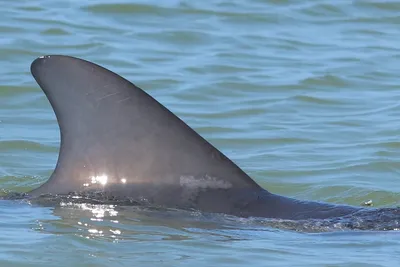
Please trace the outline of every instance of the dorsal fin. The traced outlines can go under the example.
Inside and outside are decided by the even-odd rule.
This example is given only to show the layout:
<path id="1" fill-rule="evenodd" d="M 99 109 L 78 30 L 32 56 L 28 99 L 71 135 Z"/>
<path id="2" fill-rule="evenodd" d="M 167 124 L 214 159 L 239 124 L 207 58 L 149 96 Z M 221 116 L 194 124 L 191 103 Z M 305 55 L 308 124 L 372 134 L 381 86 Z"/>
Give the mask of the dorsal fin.
<path id="1" fill-rule="evenodd" d="M 163 186 L 197 186 L 205 188 L 261 189 L 258 185 L 237 166 L 170 111 L 138 87 L 116 74 L 96 64 L 80 59 L 67 56 L 53 55 L 38 58 L 31 64 L 31 72 L 49 100 L 55 112 L 61 132 L 61 144 L 59 158 L 54 172 L 46 183 L 31 192 L 36 195 L 45 193 L 60 194 L 83 190 L 95 184 L 106 190 L 111 186 L 117 184 L 122 187 L 129 185 L 151 184 L 159 188 Z"/>

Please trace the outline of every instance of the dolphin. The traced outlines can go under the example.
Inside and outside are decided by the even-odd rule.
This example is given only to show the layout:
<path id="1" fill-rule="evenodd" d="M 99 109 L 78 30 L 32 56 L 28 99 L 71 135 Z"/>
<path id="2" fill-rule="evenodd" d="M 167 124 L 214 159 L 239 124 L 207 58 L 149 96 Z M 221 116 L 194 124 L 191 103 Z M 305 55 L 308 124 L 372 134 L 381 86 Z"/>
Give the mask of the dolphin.
<path id="1" fill-rule="evenodd" d="M 49 55 L 36 58 L 31 65 L 31 73 L 47 97 L 55 113 L 59 125 L 61 141 L 58 160 L 54 172 L 44 184 L 28 193 L 32 198 L 47 194 L 55 195 L 98 193 L 107 197 L 122 199 L 131 199 L 160 207 L 193 210 L 210 213 L 220 213 L 243 217 L 258 217 L 296 220 L 313 219 L 322 219 L 345 216 L 361 211 L 362 207 L 298 200 L 272 193 L 263 188 L 252 179 L 239 167 L 179 118 L 143 90 L 117 74 L 92 62 L 70 56 L 58 55 Z"/>

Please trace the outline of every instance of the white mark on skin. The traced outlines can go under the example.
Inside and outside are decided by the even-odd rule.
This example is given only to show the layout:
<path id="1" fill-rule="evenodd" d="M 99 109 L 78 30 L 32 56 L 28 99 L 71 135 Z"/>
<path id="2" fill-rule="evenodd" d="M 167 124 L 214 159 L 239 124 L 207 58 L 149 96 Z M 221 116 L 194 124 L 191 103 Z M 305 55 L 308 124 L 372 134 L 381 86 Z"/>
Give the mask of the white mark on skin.
<path id="1" fill-rule="evenodd" d="M 109 94 L 102 97 L 96 100 L 99 101 L 100 101 L 111 96 L 113 96 L 119 94 L 119 92 L 116 92 Z"/>
<path id="2" fill-rule="evenodd" d="M 128 100 L 132 97 L 129 97 L 125 98 L 121 100 L 117 101 L 117 103 L 120 103 Z"/>
<path id="3" fill-rule="evenodd" d="M 184 176 L 180 177 L 180 186 L 185 187 L 186 187 L 193 190 L 206 189 L 228 189 L 232 187 L 232 184 L 228 182 L 206 175 L 205 177 L 200 178 L 196 178 L 192 176 Z"/>

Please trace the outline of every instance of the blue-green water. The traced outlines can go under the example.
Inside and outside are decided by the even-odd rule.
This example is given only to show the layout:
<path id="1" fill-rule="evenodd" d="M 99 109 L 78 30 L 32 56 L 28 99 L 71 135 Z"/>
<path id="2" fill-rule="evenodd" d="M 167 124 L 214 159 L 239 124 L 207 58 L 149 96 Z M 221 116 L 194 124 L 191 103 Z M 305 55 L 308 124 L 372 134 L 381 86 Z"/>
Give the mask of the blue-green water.
<path id="1" fill-rule="evenodd" d="M 174 112 L 226 154 L 269 191 L 298 198 L 356 205 L 372 199 L 375 207 L 394 206 L 399 204 L 400 112 L 400 3 L 396 1 L 309 1 L 221 0 L 199 1 L 80 1 L 74 0 L 46 1 L 42 0 L 20 1 L 0 0 L 0 189 L 7 191 L 27 191 L 44 182 L 53 170 L 58 157 L 59 134 L 54 114 L 47 100 L 29 73 L 30 62 L 42 54 L 66 54 L 92 60 L 124 76 L 145 90 Z M 0 266 L 312 266 L 397 266 L 400 262 L 400 244 L 398 232 L 358 232 L 338 227 L 322 233 L 308 233 L 261 225 L 251 220 L 193 213 L 156 211 L 135 208 L 65 203 L 59 207 L 4 200 L 0 202 Z"/>

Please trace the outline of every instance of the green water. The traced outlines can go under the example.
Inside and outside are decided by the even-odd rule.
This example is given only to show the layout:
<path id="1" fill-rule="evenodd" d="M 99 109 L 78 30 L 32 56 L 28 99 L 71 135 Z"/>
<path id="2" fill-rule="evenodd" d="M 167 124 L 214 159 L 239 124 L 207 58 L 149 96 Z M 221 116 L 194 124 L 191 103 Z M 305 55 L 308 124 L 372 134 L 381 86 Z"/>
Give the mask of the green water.
<path id="1" fill-rule="evenodd" d="M 400 1 L 305 1 L 221 0 L 199 1 L 79 1 L 75 0 L 43 1 L 0 1 L 0 189 L 7 191 L 25 191 L 37 187 L 49 177 L 57 161 L 59 141 L 58 125 L 48 101 L 29 73 L 29 65 L 36 57 L 46 54 L 66 54 L 94 61 L 124 76 L 145 90 L 179 116 L 233 160 L 261 185 L 272 192 L 298 198 L 356 205 L 372 199 L 375 207 L 399 205 L 400 104 Z M 251 220 L 204 215 L 199 213 L 167 212 L 99 205 L 71 204 L 57 207 L 2 200 L 0 204 L 0 266 L 332 266 L 399 266 L 400 245 L 398 232 L 360 232 L 337 228 L 327 233 L 306 233 L 260 225 Z"/>

